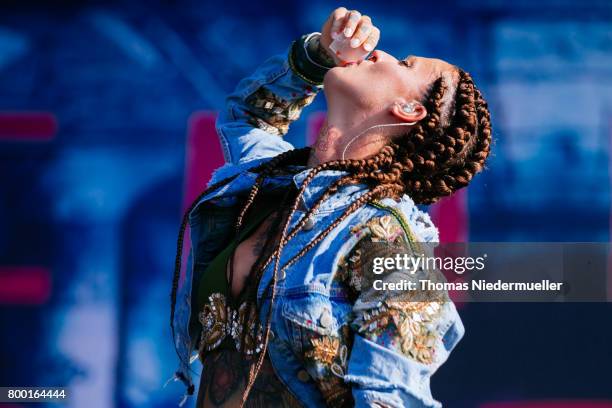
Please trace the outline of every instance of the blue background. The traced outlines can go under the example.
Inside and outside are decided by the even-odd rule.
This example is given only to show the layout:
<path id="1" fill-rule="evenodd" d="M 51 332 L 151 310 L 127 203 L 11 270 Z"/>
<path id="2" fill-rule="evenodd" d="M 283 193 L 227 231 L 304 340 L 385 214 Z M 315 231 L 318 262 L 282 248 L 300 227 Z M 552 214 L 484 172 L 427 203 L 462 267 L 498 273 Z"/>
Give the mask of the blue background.
<path id="1" fill-rule="evenodd" d="M 52 293 L 42 305 L 0 303 L 0 385 L 68 385 L 74 392 L 70 407 L 173 407 L 183 391 L 177 382 L 162 388 L 177 364 L 168 330 L 169 294 L 176 238 L 182 209 L 187 123 L 193 111 L 221 109 L 224 95 L 268 56 L 286 51 L 290 41 L 307 32 L 317 31 L 331 10 L 340 4 L 316 0 L 307 2 L 270 1 L 230 2 L 183 1 L 111 2 L 3 2 L 0 8 L 0 111 L 51 111 L 59 124 L 56 137 L 44 143 L 0 139 L 0 265 L 42 265 L 52 272 Z M 459 0 L 451 3 L 404 1 L 342 3 L 370 15 L 383 32 L 379 48 L 400 56 L 411 54 L 444 58 L 472 73 L 492 108 L 495 144 L 489 167 L 469 188 L 470 241 L 608 241 L 610 228 L 610 144 L 612 117 L 612 4 L 608 1 Z M 433 395 L 451 407 L 475 407 L 491 401 L 612 399 L 612 309 L 609 304 L 468 304 L 460 311 L 468 333 L 450 359 L 432 379 Z M 305 145 L 306 120 L 294 124 L 288 139 L 297 146 Z M 326 109 L 320 97 L 303 115 Z"/>

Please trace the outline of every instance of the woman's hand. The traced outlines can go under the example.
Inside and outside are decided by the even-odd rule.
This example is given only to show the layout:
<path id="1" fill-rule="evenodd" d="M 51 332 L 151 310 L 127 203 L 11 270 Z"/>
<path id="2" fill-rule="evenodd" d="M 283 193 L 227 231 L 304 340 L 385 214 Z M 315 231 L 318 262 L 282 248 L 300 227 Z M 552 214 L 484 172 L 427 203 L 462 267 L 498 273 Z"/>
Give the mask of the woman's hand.
<path id="1" fill-rule="evenodd" d="M 365 51 L 372 51 L 376 46 L 380 37 L 380 30 L 372 24 L 370 17 L 355 10 L 348 10 L 344 7 L 340 7 L 333 11 L 322 27 L 321 32 L 320 44 L 331 57 L 335 54 L 328 47 L 334 39 L 331 33 L 337 33 L 351 39 L 350 47 L 355 48 L 362 46 Z"/>

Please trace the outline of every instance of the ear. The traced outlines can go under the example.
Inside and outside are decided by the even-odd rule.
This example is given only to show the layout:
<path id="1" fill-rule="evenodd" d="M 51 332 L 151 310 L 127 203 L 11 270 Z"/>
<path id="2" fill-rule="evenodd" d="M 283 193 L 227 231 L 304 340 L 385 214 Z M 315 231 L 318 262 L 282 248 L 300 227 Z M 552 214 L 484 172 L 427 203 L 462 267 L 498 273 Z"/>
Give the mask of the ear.
<path id="1" fill-rule="evenodd" d="M 417 122 L 421 120 L 426 117 L 427 113 L 426 109 L 420 102 L 416 101 L 412 101 L 408 102 L 402 99 L 395 102 L 390 108 L 390 113 L 397 118 L 405 122 Z M 411 102 L 414 108 L 412 112 L 408 112 L 403 109 L 403 107 Z"/>

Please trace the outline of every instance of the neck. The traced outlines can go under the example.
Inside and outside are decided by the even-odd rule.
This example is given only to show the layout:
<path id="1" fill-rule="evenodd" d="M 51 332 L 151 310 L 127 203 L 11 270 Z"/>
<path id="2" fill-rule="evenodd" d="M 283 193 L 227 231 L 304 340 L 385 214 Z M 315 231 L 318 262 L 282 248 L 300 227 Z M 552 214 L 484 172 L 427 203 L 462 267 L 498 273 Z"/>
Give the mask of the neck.
<path id="1" fill-rule="evenodd" d="M 322 127 L 315 143 L 312 148 L 308 163 L 308 167 L 314 167 L 322 163 L 342 159 L 343 153 L 345 159 L 362 159 L 375 154 L 387 143 L 388 139 L 382 129 L 365 130 L 372 126 L 385 123 L 391 123 L 390 116 L 384 112 L 374 114 L 358 110 L 352 105 L 349 109 L 329 109 L 326 121 Z M 353 138 L 362 133 L 358 138 Z"/>

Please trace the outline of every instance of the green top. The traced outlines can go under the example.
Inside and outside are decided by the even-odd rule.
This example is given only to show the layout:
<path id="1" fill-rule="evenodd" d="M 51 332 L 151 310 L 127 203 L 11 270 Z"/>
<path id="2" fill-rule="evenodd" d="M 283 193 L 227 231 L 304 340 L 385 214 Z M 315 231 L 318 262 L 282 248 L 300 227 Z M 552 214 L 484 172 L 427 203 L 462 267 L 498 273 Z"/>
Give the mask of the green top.
<path id="1" fill-rule="evenodd" d="M 214 293 L 221 293 L 228 299 L 230 290 L 227 277 L 227 265 L 229 260 L 237 246 L 256 230 L 256 229 L 276 208 L 270 204 L 259 208 L 246 222 L 244 226 L 236 238 L 224 249 L 216 255 L 194 283 L 192 291 L 192 310 L 190 329 L 192 338 L 197 338 L 200 328 L 198 318 L 199 313 L 207 302 L 210 296 Z"/>

